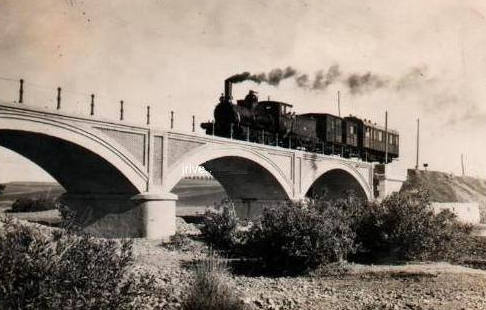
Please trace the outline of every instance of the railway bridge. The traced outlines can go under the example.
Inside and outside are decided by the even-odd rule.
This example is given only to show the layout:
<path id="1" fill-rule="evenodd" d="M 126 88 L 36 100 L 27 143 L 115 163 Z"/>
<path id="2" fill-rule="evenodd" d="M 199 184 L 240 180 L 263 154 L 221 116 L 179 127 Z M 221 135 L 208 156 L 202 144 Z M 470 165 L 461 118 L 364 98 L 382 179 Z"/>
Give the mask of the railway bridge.
<path id="1" fill-rule="evenodd" d="M 12 103 L 0 103 L 0 145 L 16 152 L 40 166 L 60 183 L 67 192 L 62 198 L 82 222 L 86 229 L 99 235 L 109 237 L 135 236 L 153 238 L 167 237 L 175 233 L 175 209 L 177 196 L 170 192 L 188 170 L 202 165 L 221 184 L 230 198 L 238 204 L 270 204 L 287 200 L 299 200 L 325 187 L 332 196 L 344 196 L 350 189 L 365 199 L 373 199 L 373 164 L 355 160 L 248 142 L 188 132 L 182 132 L 116 122 Z"/>

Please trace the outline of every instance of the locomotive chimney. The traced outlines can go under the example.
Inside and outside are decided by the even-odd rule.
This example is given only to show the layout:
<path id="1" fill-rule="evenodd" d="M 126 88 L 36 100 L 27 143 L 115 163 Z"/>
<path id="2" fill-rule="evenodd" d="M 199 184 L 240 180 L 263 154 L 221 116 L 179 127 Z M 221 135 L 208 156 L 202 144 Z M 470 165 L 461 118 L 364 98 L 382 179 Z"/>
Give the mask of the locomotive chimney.
<path id="1" fill-rule="evenodd" d="M 225 86 L 224 92 L 224 96 L 226 101 L 230 101 L 232 97 L 232 84 L 231 80 L 227 79 L 226 79 L 224 83 L 224 88 Z"/>

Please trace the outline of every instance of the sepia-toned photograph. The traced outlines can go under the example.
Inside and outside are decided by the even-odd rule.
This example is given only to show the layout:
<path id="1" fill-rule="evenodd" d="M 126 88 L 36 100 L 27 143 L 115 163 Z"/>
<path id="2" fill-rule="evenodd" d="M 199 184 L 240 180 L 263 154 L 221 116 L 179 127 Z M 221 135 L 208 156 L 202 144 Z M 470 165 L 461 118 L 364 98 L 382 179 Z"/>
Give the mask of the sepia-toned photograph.
<path id="1" fill-rule="evenodd" d="M 377 0 L 0 0 L 0 310 L 46 309 L 253 310 L 486 310 L 486 3 L 479 0 L 382 1 Z"/>

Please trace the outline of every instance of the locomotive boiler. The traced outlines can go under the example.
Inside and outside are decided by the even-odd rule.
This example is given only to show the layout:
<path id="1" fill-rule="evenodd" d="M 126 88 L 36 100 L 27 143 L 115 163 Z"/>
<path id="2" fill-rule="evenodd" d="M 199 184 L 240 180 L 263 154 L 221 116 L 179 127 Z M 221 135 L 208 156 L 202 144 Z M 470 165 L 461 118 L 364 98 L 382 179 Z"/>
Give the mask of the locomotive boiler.
<path id="1" fill-rule="evenodd" d="M 297 149 L 331 155 L 337 155 L 347 158 L 356 157 L 369 162 L 388 163 L 399 156 L 399 135 L 397 131 L 383 128 L 368 121 L 352 116 L 342 118 L 337 116 L 325 113 L 316 113 L 296 114 L 291 111 L 292 105 L 283 102 L 267 100 L 259 101 L 256 91 L 250 90 L 244 99 L 233 102 L 232 89 L 232 84 L 231 80 L 225 80 L 224 90 L 214 111 L 214 121 L 200 124 L 207 134 L 288 148 Z"/>

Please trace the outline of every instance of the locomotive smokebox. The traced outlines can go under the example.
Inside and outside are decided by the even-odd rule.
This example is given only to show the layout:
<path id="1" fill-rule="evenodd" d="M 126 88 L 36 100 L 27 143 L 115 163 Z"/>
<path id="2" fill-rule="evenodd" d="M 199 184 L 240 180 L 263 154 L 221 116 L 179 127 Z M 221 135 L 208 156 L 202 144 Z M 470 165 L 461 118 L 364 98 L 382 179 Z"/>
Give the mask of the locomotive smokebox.
<path id="1" fill-rule="evenodd" d="M 227 101 L 231 101 L 232 97 L 232 84 L 231 80 L 227 79 L 226 79 L 224 83 L 224 92 L 225 100 Z"/>

